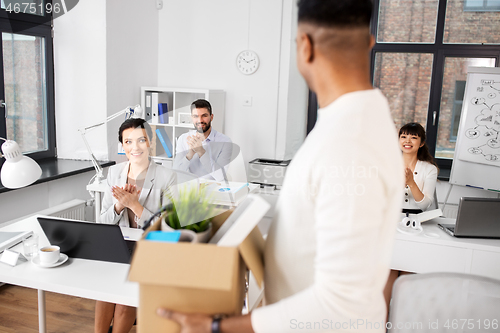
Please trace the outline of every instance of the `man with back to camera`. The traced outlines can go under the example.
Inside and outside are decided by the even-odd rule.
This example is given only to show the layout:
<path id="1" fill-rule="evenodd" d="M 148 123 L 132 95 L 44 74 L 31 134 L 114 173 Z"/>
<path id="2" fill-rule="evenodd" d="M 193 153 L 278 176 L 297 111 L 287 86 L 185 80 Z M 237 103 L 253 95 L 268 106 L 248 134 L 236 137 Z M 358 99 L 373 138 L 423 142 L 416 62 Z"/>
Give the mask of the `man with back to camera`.
<path id="1" fill-rule="evenodd" d="M 202 99 L 198 99 L 191 104 L 191 116 L 195 130 L 190 131 L 181 135 L 177 141 L 176 154 L 173 166 L 173 169 L 190 172 L 201 178 L 214 179 L 218 181 L 224 180 L 225 176 L 221 171 L 222 166 L 226 170 L 231 159 L 232 151 L 232 143 L 230 138 L 212 128 L 211 124 L 213 117 L 211 104 L 206 100 Z"/>
<path id="2" fill-rule="evenodd" d="M 177 322 L 182 326 L 182 333 L 201 332 L 256 332 L 260 333 L 303 332 L 386 332 L 386 311 L 383 290 L 387 280 L 395 230 L 401 209 L 401 198 L 404 181 L 402 160 L 397 141 L 397 136 L 385 97 L 371 85 L 369 53 L 374 41 L 369 30 L 372 7 L 371 0 L 300 0 L 298 4 L 297 59 L 298 68 L 311 90 L 316 92 L 320 108 L 318 121 L 289 166 L 277 205 L 275 216 L 266 241 L 265 256 L 265 286 L 266 306 L 258 308 L 248 315 L 226 317 L 221 320 L 198 314 L 188 314 L 158 308 L 159 315 Z"/>

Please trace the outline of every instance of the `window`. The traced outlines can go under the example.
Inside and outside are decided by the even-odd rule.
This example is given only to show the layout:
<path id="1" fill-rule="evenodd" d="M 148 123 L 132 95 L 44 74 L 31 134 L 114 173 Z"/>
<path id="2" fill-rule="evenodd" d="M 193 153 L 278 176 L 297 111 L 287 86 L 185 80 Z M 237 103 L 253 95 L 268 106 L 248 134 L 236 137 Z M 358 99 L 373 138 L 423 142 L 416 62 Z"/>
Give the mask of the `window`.
<path id="1" fill-rule="evenodd" d="M 450 168 L 454 153 L 465 83 L 469 66 L 479 66 L 492 67 L 499 66 L 500 52 L 500 25 L 496 24 L 500 19 L 500 12 L 487 11 L 479 12 L 467 11 L 473 7 L 481 6 L 491 8 L 500 5 L 500 1 L 429 0 L 423 1 L 401 0 L 375 0 L 372 24 L 372 31 L 376 37 L 376 43 L 372 51 L 372 70 L 373 84 L 380 89 L 388 99 L 394 121 L 398 128 L 408 122 L 419 122 L 426 128 L 428 145 L 442 169 Z"/>
<path id="2" fill-rule="evenodd" d="M 24 1 L 2 0 L 0 14 L 0 35 L 1 47 L 0 52 L 0 100 L 4 103 L 0 110 L 0 136 L 17 142 L 24 153 L 35 159 L 55 157 L 55 130 L 53 74 L 52 39 L 51 14 L 43 11 L 42 6 L 51 4 L 51 2 L 35 0 Z M 16 13 L 7 11 L 16 3 L 23 4 L 32 4 L 32 14 L 28 5 L 25 12 Z"/>
<path id="3" fill-rule="evenodd" d="M 500 11 L 500 0 L 464 0 L 464 11 Z"/>
<path id="4" fill-rule="evenodd" d="M 453 102 L 452 111 L 450 131 L 450 142 L 455 142 L 457 137 L 459 124 L 460 120 L 463 101 L 465 91 L 466 81 L 456 81 L 455 84 L 454 98 Z"/>

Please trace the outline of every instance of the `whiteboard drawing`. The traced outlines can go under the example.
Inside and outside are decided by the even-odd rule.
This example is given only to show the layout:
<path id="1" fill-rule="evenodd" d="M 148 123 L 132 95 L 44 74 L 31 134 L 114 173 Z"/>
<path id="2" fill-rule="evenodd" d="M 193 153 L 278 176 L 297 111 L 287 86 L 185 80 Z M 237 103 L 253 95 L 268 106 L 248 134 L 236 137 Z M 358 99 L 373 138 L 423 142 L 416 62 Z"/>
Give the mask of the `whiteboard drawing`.
<path id="1" fill-rule="evenodd" d="M 467 72 L 467 78 L 458 133 L 450 178 L 450 184 L 464 186 L 471 186 L 489 190 L 500 191 L 500 121 L 499 117 L 500 111 L 500 67 L 477 67 L 469 66 Z"/>
<path id="2" fill-rule="evenodd" d="M 474 89 L 475 93 L 473 97 L 468 101 L 464 101 L 464 103 L 470 103 L 465 121 L 464 132 L 464 142 L 465 148 L 459 152 L 459 159 L 466 161 L 496 166 L 500 166 L 500 81 L 482 79 Z"/>

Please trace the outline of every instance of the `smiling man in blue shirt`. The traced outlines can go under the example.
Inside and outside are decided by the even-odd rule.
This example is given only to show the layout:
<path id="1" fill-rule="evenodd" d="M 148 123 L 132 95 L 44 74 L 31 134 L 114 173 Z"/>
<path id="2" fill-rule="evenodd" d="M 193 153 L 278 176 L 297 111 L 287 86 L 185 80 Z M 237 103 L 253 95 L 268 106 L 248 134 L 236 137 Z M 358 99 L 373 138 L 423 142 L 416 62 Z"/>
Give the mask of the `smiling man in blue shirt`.
<path id="1" fill-rule="evenodd" d="M 222 181 L 225 177 L 221 169 L 223 166 L 225 171 L 230 162 L 233 150 L 233 145 L 230 138 L 214 129 L 211 125 L 214 116 L 212 112 L 211 104 L 206 100 L 202 99 L 198 99 L 191 104 L 191 114 L 192 120 L 195 130 L 190 131 L 181 135 L 177 141 L 176 156 L 174 162 L 173 169 L 189 172 L 196 175 L 201 178 Z"/>

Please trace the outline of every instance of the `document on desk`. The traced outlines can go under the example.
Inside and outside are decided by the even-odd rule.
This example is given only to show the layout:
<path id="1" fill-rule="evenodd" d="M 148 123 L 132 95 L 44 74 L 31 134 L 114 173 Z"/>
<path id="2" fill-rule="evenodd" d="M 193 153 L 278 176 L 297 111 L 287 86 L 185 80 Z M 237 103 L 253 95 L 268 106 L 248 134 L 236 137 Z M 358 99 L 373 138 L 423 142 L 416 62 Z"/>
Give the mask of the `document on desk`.
<path id="1" fill-rule="evenodd" d="M 0 252 L 2 252 L 7 248 L 9 248 L 19 243 L 25 238 L 26 238 L 34 232 L 30 231 L 10 232 L 2 232 L 4 231 L 0 232 Z"/>
<path id="2" fill-rule="evenodd" d="M 210 198 L 215 201 L 221 201 L 230 203 L 231 201 L 237 202 L 242 199 L 248 194 L 249 190 L 248 183 L 235 182 L 231 182 L 228 184 L 214 182 L 212 183 L 206 183 L 209 184 L 206 188 L 206 190 Z"/>
<path id="3" fill-rule="evenodd" d="M 141 239 L 142 235 L 145 232 L 141 229 L 132 228 L 126 227 L 120 227 L 122 233 L 124 237 L 124 239 L 132 241 L 137 241 Z"/>

